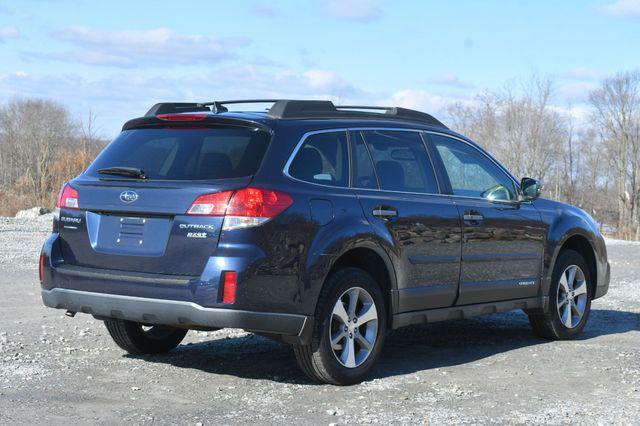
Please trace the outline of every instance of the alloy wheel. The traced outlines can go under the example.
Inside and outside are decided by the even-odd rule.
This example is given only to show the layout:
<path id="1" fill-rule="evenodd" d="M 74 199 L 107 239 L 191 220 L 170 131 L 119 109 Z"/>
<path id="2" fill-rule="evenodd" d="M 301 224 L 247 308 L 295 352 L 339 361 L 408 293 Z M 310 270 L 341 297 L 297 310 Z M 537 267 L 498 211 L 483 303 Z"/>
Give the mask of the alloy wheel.
<path id="1" fill-rule="evenodd" d="M 365 289 L 358 287 L 352 287 L 344 292 L 335 303 L 331 316 L 330 337 L 332 351 L 339 363 L 348 368 L 354 368 L 360 366 L 369 357 L 376 343 L 378 327 L 378 314 L 373 298 Z"/>
<path id="2" fill-rule="evenodd" d="M 557 293 L 557 311 L 560 319 L 564 326 L 569 329 L 577 327 L 584 315 L 587 302 L 587 285 L 584 273 L 581 268 L 575 265 L 570 265 L 565 270 L 560 277 Z"/>

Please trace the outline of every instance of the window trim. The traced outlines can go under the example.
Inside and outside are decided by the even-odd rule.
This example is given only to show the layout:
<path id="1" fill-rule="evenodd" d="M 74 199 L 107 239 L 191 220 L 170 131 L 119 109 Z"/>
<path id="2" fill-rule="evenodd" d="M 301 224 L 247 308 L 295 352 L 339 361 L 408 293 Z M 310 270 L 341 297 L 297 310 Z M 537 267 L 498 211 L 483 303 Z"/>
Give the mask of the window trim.
<path id="1" fill-rule="evenodd" d="M 371 191 L 430 196 L 453 197 L 466 199 L 481 200 L 491 203 L 515 205 L 513 204 L 531 204 L 531 201 L 522 200 L 520 197 L 520 185 L 516 178 L 500 163 L 489 154 L 481 148 L 470 142 L 460 137 L 446 133 L 424 129 L 406 128 L 382 127 L 360 127 L 347 127 L 324 129 L 311 131 L 304 133 L 287 160 L 283 169 L 283 174 L 293 180 L 307 184 L 332 188 L 348 189 L 362 191 Z M 352 172 L 351 143 L 349 137 L 349 132 L 370 131 L 370 130 L 387 131 L 397 131 L 416 132 L 420 133 L 426 151 L 433 168 L 438 186 L 439 193 L 412 192 L 402 191 L 386 190 L 379 188 L 375 189 L 367 188 L 356 188 L 352 186 L 351 181 Z M 465 196 L 444 193 L 443 183 L 439 182 L 439 177 L 437 172 L 438 168 L 433 160 L 431 151 L 428 146 L 433 147 L 433 142 L 429 139 L 424 138 L 424 134 L 432 134 L 450 138 L 468 145 L 475 149 L 490 160 L 493 163 L 513 182 L 516 190 L 518 199 L 512 201 L 498 200 L 490 200 L 485 198 Z M 349 162 L 349 187 L 337 186 L 305 181 L 294 177 L 289 174 L 289 168 L 295 157 L 307 138 L 312 135 L 320 133 L 330 133 L 333 132 L 345 132 L 348 144 Z M 442 170 L 447 178 L 446 170 Z"/>
<path id="2" fill-rule="evenodd" d="M 401 128 L 387 127 L 348 127 L 346 128 L 336 128 L 316 130 L 304 133 L 294 148 L 283 168 L 283 174 L 293 180 L 304 183 L 324 187 L 348 189 L 366 191 L 374 191 L 428 196 L 450 196 L 450 194 L 443 193 L 443 188 L 439 179 L 436 166 L 427 145 L 427 141 L 423 138 L 424 129 Z M 350 136 L 350 132 L 361 132 L 363 131 L 393 131 L 414 132 L 419 133 L 420 137 L 435 176 L 437 186 L 439 193 L 434 193 L 399 191 L 381 189 L 379 179 L 376 171 L 372 164 L 378 186 L 376 189 L 366 188 L 359 188 L 353 187 L 352 181 L 352 150 Z M 298 152 L 300 150 L 307 138 L 315 134 L 324 133 L 332 133 L 335 132 L 345 132 L 348 144 L 349 164 L 349 186 L 345 187 L 318 183 L 306 181 L 292 176 L 289 171 L 290 166 Z M 368 147 L 363 137 L 363 139 L 368 151 Z M 370 160 L 372 161 L 371 155 L 369 152 Z"/>
<path id="3" fill-rule="evenodd" d="M 283 171 L 284 175 L 296 181 L 308 184 L 332 188 L 351 189 L 351 151 L 348 136 L 348 128 L 338 128 L 336 129 L 327 129 L 312 131 L 304 133 L 286 162 Z M 347 144 L 347 151 L 348 155 L 347 162 L 348 169 L 347 186 L 331 185 L 312 182 L 297 178 L 291 175 L 289 171 L 290 166 L 307 139 L 312 135 L 326 133 L 341 133 L 341 132 L 345 134 L 345 140 Z"/>

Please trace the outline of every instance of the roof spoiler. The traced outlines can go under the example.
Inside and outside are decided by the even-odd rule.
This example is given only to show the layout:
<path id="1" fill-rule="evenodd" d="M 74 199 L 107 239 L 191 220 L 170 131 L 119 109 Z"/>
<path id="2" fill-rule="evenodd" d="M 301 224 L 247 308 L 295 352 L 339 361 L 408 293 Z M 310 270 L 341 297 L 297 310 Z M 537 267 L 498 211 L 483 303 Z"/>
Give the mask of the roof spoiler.
<path id="1" fill-rule="evenodd" d="M 211 112 L 210 108 L 202 104 L 198 103 L 157 103 L 150 108 L 145 115 L 145 117 L 151 117 L 163 114 L 183 113 L 190 112 Z"/>

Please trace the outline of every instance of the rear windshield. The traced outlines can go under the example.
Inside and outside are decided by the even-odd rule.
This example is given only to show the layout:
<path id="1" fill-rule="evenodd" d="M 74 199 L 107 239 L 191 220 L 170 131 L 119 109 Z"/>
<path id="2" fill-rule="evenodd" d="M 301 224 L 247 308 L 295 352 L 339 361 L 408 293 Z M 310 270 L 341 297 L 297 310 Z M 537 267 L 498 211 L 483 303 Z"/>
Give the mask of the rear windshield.
<path id="1" fill-rule="evenodd" d="M 111 167 L 130 167 L 142 169 L 149 179 L 170 180 L 208 180 L 243 177 L 255 174 L 260 164 L 268 145 L 270 136 L 267 132 L 250 128 L 229 127 L 225 128 L 177 129 L 137 129 L 124 131 L 100 154 L 87 171 L 90 176 L 105 177 L 110 175 L 99 174 L 98 170 Z"/>

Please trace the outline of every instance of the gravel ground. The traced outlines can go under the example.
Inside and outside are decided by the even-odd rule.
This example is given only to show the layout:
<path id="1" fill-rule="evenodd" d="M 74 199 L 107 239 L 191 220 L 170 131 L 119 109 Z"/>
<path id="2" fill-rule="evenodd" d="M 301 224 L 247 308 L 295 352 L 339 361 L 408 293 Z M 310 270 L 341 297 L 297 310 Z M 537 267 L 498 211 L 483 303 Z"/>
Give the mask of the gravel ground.
<path id="1" fill-rule="evenodd" d="M 640 244 L 611 241 L 609 247 L 613 275 L 609 295 L 594 302 L 590 321 L 581 340 L 566 342 L 549 342 L 533 337 L 524 313 L 514 312 L 394 331 L 387 342 L 382 360 L 367 382 L 347 388 L 312 384 L 297 369 L 291 348 L 239 330 L 189 333 L 183 344 L 169 355 L 144 358 L 126 355 L 111 342 L 102 324 L 83 314 L 72 319 L 41 305 L 37 280 L 37 256 L 50 226 L 50 215 L 37 219 L 0 218 L 0 420 L 0 424 L 31 423 L 63 424 L 74 423 L 168 423 L 191 424 L 281 423 L 322 424 L 341 423 L 426 424 L 473 423 L 529 423 L 640 424 Z"/>

